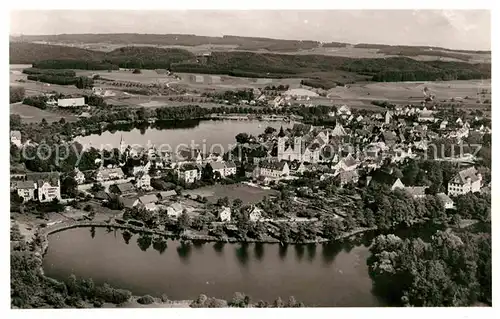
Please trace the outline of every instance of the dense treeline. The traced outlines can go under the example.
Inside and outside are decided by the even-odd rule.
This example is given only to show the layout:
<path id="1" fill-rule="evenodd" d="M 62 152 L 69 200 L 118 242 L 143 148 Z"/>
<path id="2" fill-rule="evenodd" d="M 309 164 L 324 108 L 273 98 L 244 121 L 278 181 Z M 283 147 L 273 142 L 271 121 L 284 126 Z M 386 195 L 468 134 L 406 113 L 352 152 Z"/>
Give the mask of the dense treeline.
<path id="1" fill-rule="evenodd" d="M 38 74 L 36 75 L 28 75 L 26 79 L 34 81 L 39 81 L 45 83 L 61 85 L 74 85 L 78 88 L 82 89 L 87 88 L 91 88 L 93 85 L 93 79 L 84 76 L 76 77 L 61 76 L 53 75 Z"/>
<path id="2" fill-rule="evenodd" d="M 468 232 L 461 233 L 445 232 L 438 231 L 428 243 L 419 238 L 415 240 L 404 240 L 394 235 L 381 235 L 375 239 L 370 250 L 372 254 L 368 261 L 370 268 L 370 274 L 375 284 L 375 291 L 396 305 L 428 307 L 449 306 L 469 306 L 479 301 L 491 304 L 492 277 L 491 254 L 491 233 L 479 233 L 475 234 Z"/>
<path id="3" fill-rule="evenodd" d="M 459 62 L 429 61 L 419 61 L 408 58 L 399 57 L 382 59 L 356 59 L 344 57 L 320 55 L 295 55 L 245 52 L 241 51 L 227 52 L 213 52 L 207 57 L 202 60 L 197 59 L 192 53 L 181 49 L 167 49 L 151 47 L 124 47 L 89 58 L 56 59 L 52 58 L 44 60 L 36 59 L 34 66 L 38 68 L 49 69 L 114 69 L 118 67 L 134 69 L 170 69 L 175 72 L 218 74 L 249 77 L 276 78 L 303 77 L 325 87 L 331 87 L 337 82 L 345 84 L 367 79 L 375 81 L 410 81 L 472 79 L 491 78 L 490 64 L 475 65 Z"/>
<path id="4" fill-rule="evenodd" d="M 32 64 L 39 61 L 48 60 L 68 59 L 83 60 L 99 60 L 104 58 L 104 52 L 94 51 L 78 48 L 66 46 L 52 45 L 34 43 L 18 42 L 9 42 L 9 64 Z"/>
<path id="5" fill-rule="evenodd" d="M 61 59 L 55 60 L 43 60 L 33 63 L 33 67 L 41 69 L 71 69 L 94 70 L 116 70 L 119 68 L 117 65 L 113 64 L 108 61 L 103 61 L 81 60 L 76 59 L 66 60 Z"/>
<path id="6" fill-rule="evenodd" d="M 48 99 L 46 96 L 40 95 L 42 96 L 35 96 L 25 97 L 22 102 L 23 102 L 23 104 L 29 105 L 42 109 L 46 109 L 47 107 L 47 103 Z"/>
<path id="7" fill-rule="evenodd" d="M 322 44 L 322 47 L 329 48 L 337 48 L 346 47 L 350 44 L 347 43 L 339 42 L 327 42 Z"/>
<path id="8" fill-rule="evenodd" d="M 49 75 L 42 74 L 39 74 L 35 75 L 28 75 L 26 79 L 34 81 L 39 81 L 45 83 L 55 84 L 60 85 L 76 85 L 78 78 L 74 77 L 63 76 Z"/>
<path id="9" fill-rule="evenodd" d="M 300 84 L 303 85 L 312 87 L 316 88 L 320 88 L 326 90 L 336 87 L 337 84 L 333 82 L 320 79 L 310 78 L 312 79 L 307 79 L 301 80 Z"/>
<path id="10" fill-rule="evenodd" d="M 22 69 L 24 74 L 33 75 L 45 75 L 56 76 L 73 77 L 76 75 L 75 71 L 71 70 L 59 69 L 47 69 L 31 68 Z"/>

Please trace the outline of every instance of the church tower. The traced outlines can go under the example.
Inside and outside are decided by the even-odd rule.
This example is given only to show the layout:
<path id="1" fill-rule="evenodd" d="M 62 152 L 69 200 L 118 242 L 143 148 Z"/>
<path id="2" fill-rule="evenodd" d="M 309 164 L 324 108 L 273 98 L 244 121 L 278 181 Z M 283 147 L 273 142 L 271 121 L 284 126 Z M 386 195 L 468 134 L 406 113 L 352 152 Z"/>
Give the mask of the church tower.
<path id="1" fill-rule="evenodd" d="M 285 151 L 285 138 L 283 137 L 278 137 L 278 141 L 277 154 L 278 161 L 280 161 L 283 159 Z"/>
<path id="2" fill-rule="evenodd" d="M 121 156 L 122 155 L 125 153 L 126 147 L 126 146 L 123 139 L 123 135 L 121 135 L 120 143 L 119 148 Z"/>

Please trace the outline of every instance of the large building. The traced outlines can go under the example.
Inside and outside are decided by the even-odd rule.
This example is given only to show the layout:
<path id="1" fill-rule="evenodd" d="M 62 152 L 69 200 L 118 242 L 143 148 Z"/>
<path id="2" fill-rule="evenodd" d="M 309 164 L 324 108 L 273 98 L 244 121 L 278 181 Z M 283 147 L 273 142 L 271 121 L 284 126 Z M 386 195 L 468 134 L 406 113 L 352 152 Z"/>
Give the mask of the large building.
<path id="1" fill-rule="evenodd" d="M 76 98 L 68 98 L 58 99 L 57 104 L 60 107 L 78 107 L 83 106 L 85 105 L 85 101 L 84 97 L 80 97 Z"/>
<path id="2" fill-rule="evenodd" d="M 448 184 L 448 194 L 452 196 L 462 195 L 471 192 L 479 192 L 481 187 L 482 177 L 474 167 L 470 167 L 461 171 L 452 178 Z"/>
<path id="3" fill-rule="evenodd" d="M 264 161 L 259 162 L 258 169 L 258 176 L 266 178 L 277 179 L 288 176 L 290 172 L 288 164 L 284 161 L 276 162 L 268 161 L 264 160 Z"/>

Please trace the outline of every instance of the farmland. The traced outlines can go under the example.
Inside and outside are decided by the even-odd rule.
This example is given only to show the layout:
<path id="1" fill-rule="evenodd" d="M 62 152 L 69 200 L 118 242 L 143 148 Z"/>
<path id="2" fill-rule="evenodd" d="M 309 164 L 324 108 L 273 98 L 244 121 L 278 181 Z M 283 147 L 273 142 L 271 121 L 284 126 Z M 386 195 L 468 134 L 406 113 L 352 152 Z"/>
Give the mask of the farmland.
<path id="1" fill-rule="evenodd" d="M 40 123 L 44 119 L 49 123 L 58 121 L 62 118 L 69 122 L 73 122 L 77 120 L 77 118 L 75 115 L 63 110 L 52 111 L 42 110 L 33 106 L 27 105 L 20 103 L 10 104 L 10 114 L 16 114 L 20 116 L 22 121 L 26 123 Z"/>

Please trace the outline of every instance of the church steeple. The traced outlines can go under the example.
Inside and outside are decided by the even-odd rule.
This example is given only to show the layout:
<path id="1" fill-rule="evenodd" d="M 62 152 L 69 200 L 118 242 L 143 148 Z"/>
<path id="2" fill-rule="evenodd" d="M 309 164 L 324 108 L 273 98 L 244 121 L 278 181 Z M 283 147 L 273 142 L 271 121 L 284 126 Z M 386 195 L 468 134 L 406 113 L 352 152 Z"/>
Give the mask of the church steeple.
<path id="1" fill-rule="evenodd" d="M 281 126 L 278 136 L 279 137 L 284 137 L 285 135 L 284 131 L 282 126 Z"/>

